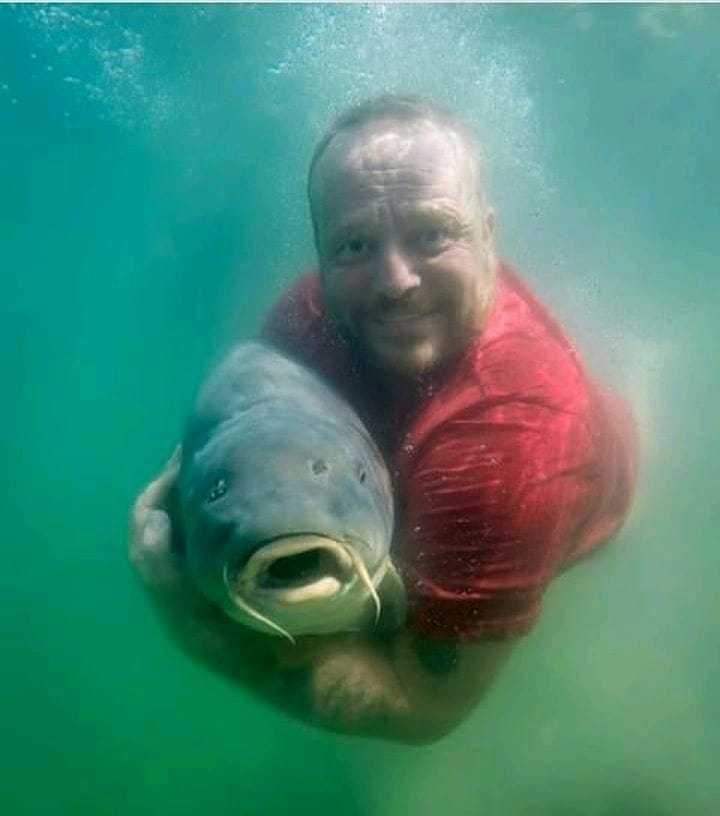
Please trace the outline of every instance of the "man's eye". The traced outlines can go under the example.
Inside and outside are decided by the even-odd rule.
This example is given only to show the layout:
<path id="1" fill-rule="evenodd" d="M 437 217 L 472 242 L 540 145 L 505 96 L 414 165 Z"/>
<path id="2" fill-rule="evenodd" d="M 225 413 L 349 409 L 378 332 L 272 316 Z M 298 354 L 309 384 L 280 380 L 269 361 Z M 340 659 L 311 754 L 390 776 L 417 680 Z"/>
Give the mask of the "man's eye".
<path id="1" fill-rule="evenodd" d="M 335 253 L 336 258 L 341 261 L 353 261 L 365 257 L 370 250 L 370 244 L 367 239 L 360 237 L 353 237 L 342 241 L 337 247 Z"/>
<path id="2" fill-rule="evenodd" d="M 447 231 L 441 228 L 428 228 L 420 231 L 415 235 L 415 241 L 419 248 L 425 251 L 438 251 L 442 249 L 447 245 L 451 238 Z"/>

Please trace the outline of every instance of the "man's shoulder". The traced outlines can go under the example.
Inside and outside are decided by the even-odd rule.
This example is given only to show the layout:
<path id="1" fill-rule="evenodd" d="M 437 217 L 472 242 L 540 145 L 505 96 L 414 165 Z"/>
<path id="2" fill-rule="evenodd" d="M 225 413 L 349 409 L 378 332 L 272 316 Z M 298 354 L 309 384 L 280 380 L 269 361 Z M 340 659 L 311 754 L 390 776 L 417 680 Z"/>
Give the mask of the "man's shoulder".
<path id="1" fill-rule="evenodd" d="M 292 281 L 282 290 L 269 314 L 266 322 L 270 323 L 277 318 L 281 320 L 289 316 L 319 317 L 324 313 L 319 276 L 316 269 L 310 269 L 305 271 Z"/>
<path id="2" fill-rule="evenodd" d="M 513 269 L 504 264 L 499 277 L 494 305 L 484 330 L 449 372 L 429 390 L 428 397 L 414 417 L 408 432 L 409 451 L 420 451 L 426 442 L 437 442 L 443 434 L 444 443 L 465 447 L 478 438 L 478 429 L 483 428 L 483 434 L 512 436 L 507 430 L 534 427 L 547 429 L 549 417 L 563 415 L 566 430 L 585 427 L 591 402 L 592 389 L 581 359 L 560 325 Z"/>
<path id="3" fill-rule="evenodd" d="M 501 266 L 495 303 L 483 332 L 471 349 L 470 364 L 471 378 L 477 382 L 484 394 L 500 396 L 504 394 L 527 398 L 545 399 L 554 404 L 559 398 L 567 402 L 583 396 L 587 379 L 582 358 L 558 320 L 512 267 L 505 263 Z"/>
<path id="4" fill-rule="evenodd" d="M 333 321 L 329 318 L 323 302 L 321 282 L 317 270 L 311 270 L 300 275 L 281 295 L 269 313 L 261 330 L 260 337 L 294 359 L 311 368 L 337 386 L 345 381 L 349 369 L 348 348 Z"/>
<path id="5" fill-rule="evenodd" d="M 319 277 L 315 270 L 308 270 L 290 283 L 279 296 L 267 315 L 261 330 L 262 339 L 283 346 L 303 341 L 316 334 L 324 320 L 324 314 Z"/>

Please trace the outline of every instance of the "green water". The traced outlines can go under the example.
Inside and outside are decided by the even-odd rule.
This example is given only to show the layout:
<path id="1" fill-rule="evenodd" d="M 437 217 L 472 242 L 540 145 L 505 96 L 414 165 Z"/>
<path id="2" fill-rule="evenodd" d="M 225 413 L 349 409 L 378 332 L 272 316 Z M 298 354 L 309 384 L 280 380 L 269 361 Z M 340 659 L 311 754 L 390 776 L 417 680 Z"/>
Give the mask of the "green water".
<path id="1" fill-rule="evenodd" d="M 720 8 L 711 6 L 188 6 L 0 6 L 0 331 L 2 492 L 0 813 L 6 816 L 57 814 L 316 814 L 446 816 L 709 814 L 720 812 L 720 736 L 719 379 Z M 521 644 L 490 696 L 457 732 L 431 747 L 411 748 L 332 736 L 289 721 L 191 664 L 166 641 L 125 561 L 126 514 L 134 494 L 172 450 L 198 382 L 234 338 L 251 336 L 277 293 L 312 257 L 302 178 L 314 142 L 332 113 L 366 95 L 387 89 L 425 92 L 451 103 L 476 123 L 485 141 L 502 256 L 514 261 L 570 328 L 595 371 L 626 392 L 636 408 L 645 449 L 636 511 L 619 540 L 599 557 L 554 583 L 541 622 Z"/>

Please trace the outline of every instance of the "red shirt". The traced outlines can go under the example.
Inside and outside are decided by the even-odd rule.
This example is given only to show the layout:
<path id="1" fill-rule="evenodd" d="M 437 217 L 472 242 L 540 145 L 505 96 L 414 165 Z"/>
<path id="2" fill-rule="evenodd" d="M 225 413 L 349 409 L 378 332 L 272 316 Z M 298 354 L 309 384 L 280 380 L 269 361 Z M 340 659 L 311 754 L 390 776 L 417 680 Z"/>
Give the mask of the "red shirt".
<path id="1" fill-rule="evenodd" d="M 512 270 L 502 266 L 495 302 L 483 331 L 458 361 L 428 378 L 422 399 L 404 405 L 393 403 L 325 313 L 318 275 L 304 275 L 287 291 L 268 317 L 262 336 L 325 377 L 352 403 L 376 438 L 395 477 L 399 514 L 396 554 L 410 596 L 408 627 L 426 636 L 467 639 L 509 637 L 527 632 L 539 615 L 542 593 L 554 575 L 610 538 L 620 528 L 629 510 L 636 476 L 636 439 L 631 414 L 618 398 L 604 392 L 588 378 L 578 354 L 558 324 Z"/>

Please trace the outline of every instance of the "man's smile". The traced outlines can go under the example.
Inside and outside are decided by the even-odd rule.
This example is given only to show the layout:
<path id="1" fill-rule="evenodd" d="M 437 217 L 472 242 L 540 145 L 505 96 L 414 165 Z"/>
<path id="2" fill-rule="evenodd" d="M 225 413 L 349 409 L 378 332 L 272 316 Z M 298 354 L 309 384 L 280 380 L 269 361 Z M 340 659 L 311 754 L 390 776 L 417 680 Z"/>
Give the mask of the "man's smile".
<path id="1" fill-rule="evenodd" d="M 426 123 L 414 129 L 395 122 L 380 122 L 365 130 L 351 133 L 331 143 L 317 165 L 312 185 L 317 232 L 316 236 L 326 305 L 338 324 L 360 341 L 373 364 L 394 378 L 410 381 L 464 349 L 468 338 L 484 321 L 486 304 L 494 285 L 491 228 L 474 188 L 471 161 L 464 151 L 459 151 L 453 136 L 441 127 Z"/>
<path id="2" fill-rule="evenodd" d="M 420 312 L 390 312 L 388 313 L 382 313 L 374 317 L 374 320 L 381 323 L 404 322 L 426 317 L 431 313 L 428 312 L 424 313 Z"/>
<path id="3" fill-rule="evenodd" d="M 390 310 L 369 315 L 369 322 L 374 328 L 395 333 L 420 330 L 428 327 L 431 321 L 437 316 L 437 312 L 432 310 Z"/>

